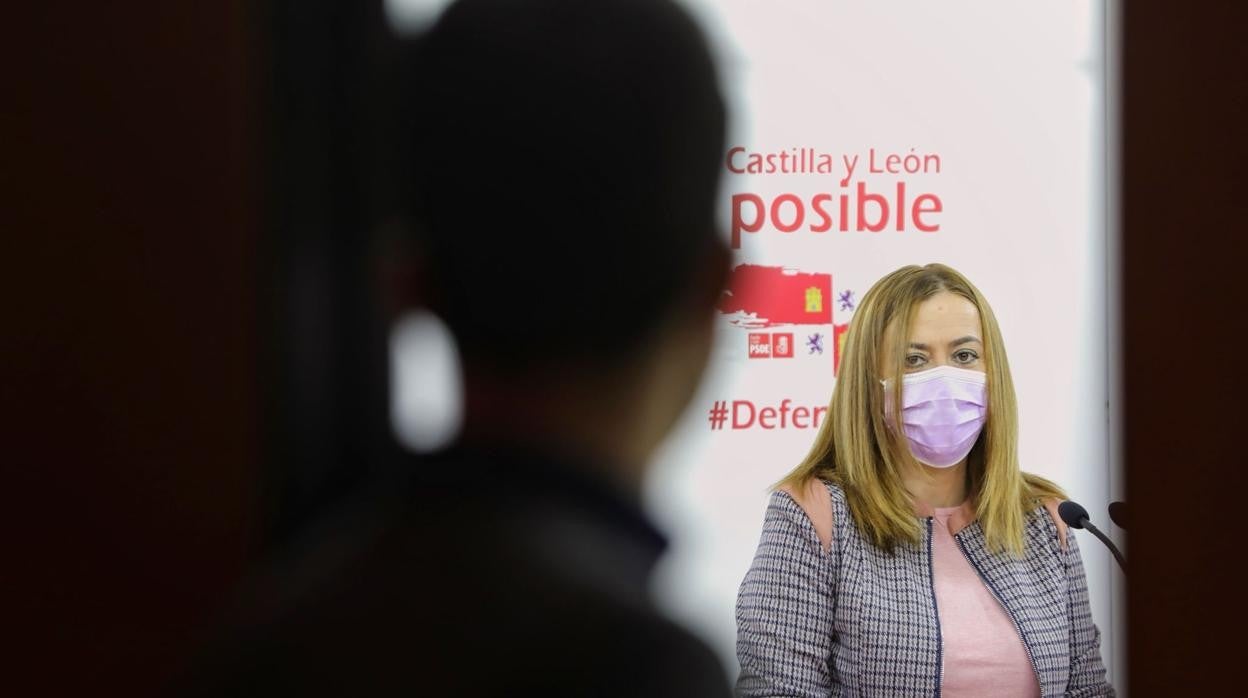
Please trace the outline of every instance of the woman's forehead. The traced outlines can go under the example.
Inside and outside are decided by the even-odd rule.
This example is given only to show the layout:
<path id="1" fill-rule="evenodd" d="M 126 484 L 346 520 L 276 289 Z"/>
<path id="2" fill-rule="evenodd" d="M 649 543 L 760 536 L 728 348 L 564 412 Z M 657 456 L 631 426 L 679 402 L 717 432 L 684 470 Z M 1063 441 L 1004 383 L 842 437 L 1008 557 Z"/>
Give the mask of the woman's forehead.
<path id="1" fill-rule="evenodd" d="M 915 341 L 923 341 L 922 336 L 932 335 L 943 336 L 951 333 L 960 336 L 971 334 L 979 337 L 981 328 L 980 315 L 974 304 L 964 297 L 949 293 L 942 293 L 919 303 L 910 326 L 910 340 Z"/>
<path id="2" fill-rule="evenodd" d="M 969 337 L 982 341 L 982 327 L 980 315 L 975 305 L 969 300 L 957 294 L 944 292 L 920 302 L 913 310 L 909 330 L 908 342 L 929 345 L 944 344 Z M 886 345 L 891 346 L 895 344 L 896 333 L 900 324 L 899 319 L 895 317 L 885 329 L 884 337 Z"/>

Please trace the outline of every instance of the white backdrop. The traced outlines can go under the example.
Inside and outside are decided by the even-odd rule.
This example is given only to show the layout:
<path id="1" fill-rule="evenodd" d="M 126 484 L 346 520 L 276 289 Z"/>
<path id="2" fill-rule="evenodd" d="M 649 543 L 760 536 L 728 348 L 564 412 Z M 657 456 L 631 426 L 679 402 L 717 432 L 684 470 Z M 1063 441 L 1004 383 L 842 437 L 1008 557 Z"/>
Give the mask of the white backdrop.
<path id="1" fill-rule="evenodd" d="M 806 203 L 806 220 L 796 231 L 783 233 L 768 221 L 741 236 L 736 263 L 791 285 L 780 298 L 760 299 L 738 287 L 733 303 L 743 308 L 721 316 L 718 342 L 706 380 L 653 466 L 646 504 L 673 541 L 655 582 L 655 592 L 670 612 L 714 644 L 730 673 L 736 676 L 734 598 L 756 546 L 770 485 L 797 464 L 814 438 L 814 410 L 827 404 L 834 384 L 836 327 L 852 319 L 853 305 L 877 278 L 902 265 L 940 261 L 963 271 L 990 300 L 1003 329 L 1021 407 L 1021 457 L 1025 469 L 1054 479 L 1107 525 L 1106 504 L 1121 488 L 1111 466 L 1109 357 L 1113 329 L 1107 311 L 1106 36 L 1105 4 L 1068 0 L 1042 3 L 896 1 L 848 3 L 829 0 L 686 0 L 710 34 L 733 116 L 726 148 L 721 211 L 725 231 L 731 230 L 733 195 L 751 194 L 768 203 L 784 193 Z M 428 318 L 417 316 L 395 329 L 396 428 L 414 449 L 435 448 L 455 428 L 455 357 Z M 820 193 L 854 196 L 858 182 L 889 199 L 904 180 L 910 202 L 923 193 L 940 198 L 940 213 L 928 213 L 923 222 L 940 229 L 922 232 L 908 219 L 902 231 L 842 232 L 837 198 L 826 205 L 833 227 L 821 234 L 808 229 L 821 221 L 809 204 Z M 1102 650 L 1116 685 L 1123 686 L 1112 557 L 1089 534 L 1083 534 L 1093 616 L 1103 633 Z M 750 153 L 829 155 L 833 173 L 734 174 L 728 170 L 727 148 L 740 148 L 734 168 Z M 882 166 L 888 153 L 937 156 L 940 171 L 870 174 L 870 154 Z M 389 0 L 392 21 L 416 30 L 445 4 L 445 0 Z M 799 315 L 798 323 L 766 326 L 761 317 L 779 311 Z M 770 358 L 750 355 L 751 333 L 768 340 Z M 793 202 L 780 205 L 781 223 L 793 221 Z M 741 207 L 748 224 L 756 220 L 752 206 Z M 849 177 L 843 157 L 859 158 Z"/>
<path id="2" fill-rule="evenodd" d="M 781 194 L 794 193 L 807 204 L 807 220 L 796 232 L 781 233 L 768 221 L 755 233 L 742 232 L 737 262 L 831 276 L 831 323 L 748 329 L 741 313 L 722 316 L 719 342 L 707 379 L 679 427 L 657 458 L 648 493 L 650 509 L 674 539 L 655 588 L 671 612 L 713 641 L 735 675 L 734 597 L 757 544 L 769 486 L 798 463 L 814 438 L 814 429 L 793 427 L 793 406 L 826 406 L 833 386 L 834 327 L 852 318 L 851 306 L 877 278 L 904 264 L 940 261 L 963 271 L 987 296 L 1002 326 L 1019 397 L 1022 467 L 1058 481 L 1108 529 L 1106 509 L 1110 494 L 1106 287 L 1104 7 L 1100 3 L 868 2 L 719 0 L 688 3 L 711 33 L 733 114 L 728 146 L 766 154 L 805 148 L 833 155 L 834 174 L 733 174 L 724 167 L 723 226 L 731 228 L 732 195 L 752 192 L 768 203 Z M 810 197 L 817 193 L 852 194 L 855 180 L 886 196 L 903 180 L 912 196 L 925 192 L 940 196 L 939 231 L 921 232 L 908 220 L 905 231 L 841 232 L 836 199 L 828 207 L 835 225 L 828 233 L 811 233 Z M 1102 650 L 1116 680 L 1110 555 L 1089 534 L 1082 535 L 1094 617 L 1103 633 Z M 871 148 L 881 161 L 884 153 L 939 155 L 940 173 L 865 173 Z M 750 358 L 749 333 L 793 334 L 793 357 Z M 844 155 L 861 157 L 849 187 L 843 190 Z M 728 412 L 717 430 L 712 411 L 721 400 Z M 781 204 L 781 224 L 792 223 L 793 203 Z M 777 409 L 765 429 L 759 419 L 766 405 Z M 807 343 L 814 334 L 822 335 L 822 355 Z M 780 428 L 780 405 L 790 399 L 785 428 Z M 747 224 L 754 221 L 754 207 L 742 205 Z"/>

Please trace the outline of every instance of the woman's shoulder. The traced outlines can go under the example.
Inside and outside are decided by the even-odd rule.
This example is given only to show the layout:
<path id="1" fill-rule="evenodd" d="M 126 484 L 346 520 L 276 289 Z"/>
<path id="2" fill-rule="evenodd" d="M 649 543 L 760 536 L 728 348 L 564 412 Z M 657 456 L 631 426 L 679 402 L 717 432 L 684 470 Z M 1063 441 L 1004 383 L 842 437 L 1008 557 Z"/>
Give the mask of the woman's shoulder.
<path id="1" fill-rule="evenodd" d="M 799 506 L 814 529 L 825 551 L 831 548 L 834 524 L 833 498 L 842 493 L 837 485 L 813 476 L 802 485 L 788 484 L 782 486 L 773 494 L 773 498 L 786 496 Z"/>
<path id="2" fill-rule="evenodd" d="M 1059 514 L 1059 506 L 1064 496 L 1062 488 L 1054 481 L 1034 473 L 1024 471 L 1022 475 L 1025 487 L 1029 495 L 1034 498 L 1032 508 L 1027 512 L 1030 525 L 1040 527 L 1047 535 L 1058 539 L 1060 549 L 1066 550 L 1068 534 L 1067 526 Z"/>
<path id="3" fill-rule="evenodd" d="M 1061 500 L 1055 497 L 1044 497 L 1033 508 L 1030 513 L 1030 519 L 1043 529 L 1047 535 L 1055 535 L 1062 550 L 1067 548 L 1068 527 L 1061 518 L 1058 510 Z"/>

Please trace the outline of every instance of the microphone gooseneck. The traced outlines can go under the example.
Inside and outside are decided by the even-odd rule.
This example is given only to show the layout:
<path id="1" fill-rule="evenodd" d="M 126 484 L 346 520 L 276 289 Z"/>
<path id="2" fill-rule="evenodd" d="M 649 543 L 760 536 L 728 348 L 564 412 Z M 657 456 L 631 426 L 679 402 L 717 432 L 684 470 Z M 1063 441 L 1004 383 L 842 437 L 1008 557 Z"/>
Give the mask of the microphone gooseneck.
<path id="1" fill-rule="evenodd" d="M 1060 503 L 1058 509 L 1059 516 L 1069 527 L 1088 530 L 1110 549 L 1125 575 L 1127 571 L 1125 559 L 1115 544 L 1096 527 L 1091 522 L 1086 509 L 1074 501 L 1067 500 Z"/>

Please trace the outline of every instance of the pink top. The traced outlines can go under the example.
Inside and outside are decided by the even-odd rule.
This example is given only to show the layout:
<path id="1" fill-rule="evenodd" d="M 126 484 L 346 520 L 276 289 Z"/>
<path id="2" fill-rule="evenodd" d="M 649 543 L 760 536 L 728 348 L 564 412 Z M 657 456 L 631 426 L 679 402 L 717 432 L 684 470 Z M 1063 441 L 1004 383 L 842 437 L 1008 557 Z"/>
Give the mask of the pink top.
<path id="1" fill-rule="evenodd" d="M 950 531 L 950 516 L 962 511 L 963 507 L 932 509 L 932 564 L 943 651 L 942 695 L 954 698 L 981 696 L 1040 696 L 1038 681 L 1014 623 L 962 552 Z M 955 520 L 954 529 L 960 528 Z"/>

